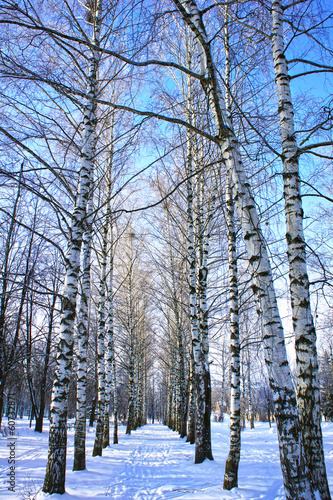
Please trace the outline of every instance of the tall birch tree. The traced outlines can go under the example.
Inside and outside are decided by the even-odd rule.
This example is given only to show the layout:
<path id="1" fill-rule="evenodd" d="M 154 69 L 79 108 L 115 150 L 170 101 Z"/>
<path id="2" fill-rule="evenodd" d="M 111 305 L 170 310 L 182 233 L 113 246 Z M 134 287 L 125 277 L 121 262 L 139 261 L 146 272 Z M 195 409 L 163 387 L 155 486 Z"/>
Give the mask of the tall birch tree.
<path id="1" fill-rule="evenodd" d="M 307 469 L 303 453 L 303 443 L 294 390 L 288 363 L 281 320 L 278 309 L 270 264 L 265 241 L 260 226 L 253 195 L 242 164 L 239 145 L 226 112 L 225 103 L 220 88 L 216 68 L 201 14 L 194 0 L 173 0 L 187 25 L 194 33 L 202 86 L 207 98 L 217 129 L 217 137 L 227 169 L 242 227 L 252 273 L 253 290 L 262 321 L 265 358 L 269 373 L 270 384 L 274 394 L 275 412 L 279 437 L 280 459 L 286 496 L 288 500 L 295 498 L 306 499 L 315 499 L 307 474 Z"/>
<path id="2" fill-rule="evenodd" d="M 106 395 L 106 311 L 105 305 L 106 301 L 106 291 L 107 269 L 108 231 L 109 229 L 107 220 L 105 220 L 102 229 L 102 240 L 100 262 L 100 277 L 99 296 L 98 319 L 97 355 L 98 394 L 97 401 L 97 418 L 95 440 L 93 452 L 93 456 L 101 456 L 103 447 L 103 439 L 105 415 Z"/>
<path id="3" fill-rule="evenodd" d="M 230 390 L 230 447 L 228 456 L 225 467 L 225 472 L 223 488 L 229 490 L 238 486 L 238 468 L 240 459 L 241 441 L 241 426 L 240 403 L 240 344 L 239 321 L 238 284 L 237 261 L 234 202 L 227 178 L 226 195 L 227 225 L 228 241 L 229 272 L 230 330 L 231 371 Z"/>
<path id="4" fill-rule="evenodd" d="M 83 235 L 82 260 L 82 277 L 81 292 L 78 312 L 77 317 L 77 350 L 76 354 L 77 360 L 76 383 L 76 415 L 75 426 L 74 449 L 74 457 L 73 470 L 85 470 L 86 466 L 86 398 L 87 372 L 87 356 L 89 328 L 89 308 L 91 280 L 91 259 L 92 237 L 92 223 L 91 216 L 93 208 L 93 193 L 90 192 L 87 208 L 87 215 L 85 225 L 85 231 Z"/>
<path id="5" fill-rule="evenodd" d="M 86 104 L 84 110 L 84 131 L 81 168 L 75 206 L 73 212 L 70 236 L 65 264 L 66 270 L 64 288 L 61 299 L 61 315 L 58 347 L 57 351 L 55 377 L 52 392 L 52 398 L 50 412 L 51 421 L 50 426 L 48 459 L 43 489 L 44 493 L 56 493 L 63 494 L 65 490 L 65 483 L 67 440 L 67 402 L 73 351 L 73 335 L 80 262 L 80 255 L 87 203 L 90 194 L 95 155 L 96 139 L 96 99 L 98 88 L 98 67 L 100 56 L 98 51 L 101 22 L 101 0 L 87 4 L 87 21 L 92 24 L 93 33 L 92 40 L 92 46 L 89 63 L 87 79 Z"/>
<path id="6" fill-rule="evenodd" d="M 275 81 L 279 105 L 278 110 L 280 122 L 283 168 L 283 179 L 285 210 L 287 253 L 289 264 L 290 292 L 293 324 L 295 339 L 297 375 L 297 400 L 301 426 L 304 442 L 304 451 L 314 491 L 318 491 L 322 500 L 327 500 L 331 498 L 327 479 L 322 438 L 317 350 L 316 345 L 316 332 L 311 311 L 308 274 L 307 268 L 306 245 L 303 228 L 303 213 L 300 183 L 299 160 L 299 150 L 295 134 L 294 119 L 294 112 L 290 87 L 290 81 L 286 59 L 283 29 L 284 24 L 282 2 L 278 0 L 273 0 L 271 4 L 272 26 L 272 50 L 274 63 Z"/>

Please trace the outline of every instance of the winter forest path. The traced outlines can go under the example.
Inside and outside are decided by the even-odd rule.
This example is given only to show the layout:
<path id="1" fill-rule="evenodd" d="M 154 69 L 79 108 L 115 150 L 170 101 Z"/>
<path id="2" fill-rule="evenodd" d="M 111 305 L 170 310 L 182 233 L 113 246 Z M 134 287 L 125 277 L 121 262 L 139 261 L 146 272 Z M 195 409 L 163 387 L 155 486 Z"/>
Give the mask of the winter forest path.
<path id="1" fill-rule="evenodd" d="M 16 420 L 17 439 L 16 444 L 16 493 L 8 492 L 6 483 L 8 468 L 7 438 L 0 435 L 0 499 L 13 500 L 89 500 L 95 498 L 99 500 L 255 500 L 284 500 L 280 467 L 279 462 L 276 431 L 274 426 L 270 429 L 267 423 L 256 423 L 254 430 L 246 429 L 242 432 L 242 450 L 239 474 L 239 487 L 229 492 L 222 489 L 225 463 L 229 445 L 229 421 L 227 417 L 224 423 L 212 423 L 213 462 L 207 461 L 199 465 L 193 465 L 194 447 L 165 426 L 157 423 L 147 425 L 135 431 L 129 436 L 125 434 L 126 426 L 119 425 L 119 444 L 104 449 L 102 457 L 91 457 L 95 434 L 95 429 L 87 429 L 87 471 L 72 472 L 74 430 L 70 428 L 68 434 L 68 454 L 66 478 L 66 493 L 62 495 L 45 495 L 40 493 L 44 478 L 48 445 L 48 420 L 44 420 L 44 432 L 39 434 L 30 429 L 28 420 Z M 323 430 L 326 453 L 326 460 L 330 485 L 333 491 L 333 423 L 323 423 Z"/>
<path id="2" fill-rule="evenodd" d="M 113 499 L 125 499 L 146 500 L 176 498 L 177 494 L 193 493 L 194 487 L 188 488 L 186 484 L 187 472 L 193 461 L 193 448 L 185 445 L 184 440 L 180 440 L 178 435 L 160 424 L 156 424 L 143 427 L 131 435 L 132 450 L 120 464 L 115 465 L 119 472 L 115 474 L 115 482 L 110 487 L 108 493 Z M 198 482 L 198 488 L 202 489 L 203 481 L 199 473 Z"/>
<path id="3" fill-rule="evenodd" d="M 107 498 L 117 500 L 149 500 L 185 498 L 189 495 L 191 499 L 194 494 L 202 494 L 214 484 L 221 485 L 221 463 L 205 463 L 200 467 L 193 465 L 194 448 L 165 426 L 158 424 L 149 424 L 135 431 L 129 436 L 123 435 L 124 429 L 121 429 L 119 444 L 111 446 L 103 451 L 103 457 L 96 457 L 88 463 L 88 474 L 108 475 L 108 484 L 104 493 Z M 78 493 L 79 484 L 72 489 L 66 488 L 69 493 L 77 498 L 82 498 Z M 87 484 L 82 492 L 92 491 Z M 101 498 L 102 491 L 97 496 Z M 83 474 L 79 473 L 83 480 Z M 105 484 L 104 480 L 100 481 Z"/>

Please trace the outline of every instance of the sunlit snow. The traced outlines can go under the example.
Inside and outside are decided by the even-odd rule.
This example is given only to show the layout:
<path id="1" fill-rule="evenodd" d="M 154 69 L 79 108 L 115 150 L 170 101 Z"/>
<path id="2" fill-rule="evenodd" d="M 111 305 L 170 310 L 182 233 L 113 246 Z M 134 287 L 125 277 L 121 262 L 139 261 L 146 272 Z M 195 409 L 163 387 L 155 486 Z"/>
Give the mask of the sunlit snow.
<path id="1" fill-rule="evenodd" d="M 131 436 L 125 435 L 125 426 L 119 426 L 119 444 L 111 446 L 103 451 L 103 457 L 91 457 L 95 430 L 88 429 L 87 442 L 87 471 L 72 472 L 74 429 L 69 428 L 69 438 L 66 489 L 66 495 L 45 495 L 40 492 L 45 472 L 48 440 L 48 423 L 45 419 L 45 429 L 42 436 L 30 429 L 28 421 L 17 419 L 16 424 L 16 484 L 15 493 L 8 491 L 7 474 L 9 470 L 7 446 L 10 438 L 0 435 L 0 497 L 10 500 L 19 499 L 79 500 L 92 498 L 118 500 L 154 500 L 163 499 L 212 500 L 243 499 L 284 500 L 275 426 L 270 429 L 268 423 L 256 423 L 254 430 L 246 429 L 242 432 L 242 450 L 239 474 L 239 487 L 229 492 L 222 489 L 225 462 L 228 451 L 229 422 L 212 423 L 212 435 L 214 462 L 206 461 L 198 466 L 193 464 L 194 447 L 178 437 L 177 433 L 158 423 L 147 425 L 133 432 Z M 331 489 L 333 491 L 333 423 L 323 423 L 323 429 L 328 473 Z"/>

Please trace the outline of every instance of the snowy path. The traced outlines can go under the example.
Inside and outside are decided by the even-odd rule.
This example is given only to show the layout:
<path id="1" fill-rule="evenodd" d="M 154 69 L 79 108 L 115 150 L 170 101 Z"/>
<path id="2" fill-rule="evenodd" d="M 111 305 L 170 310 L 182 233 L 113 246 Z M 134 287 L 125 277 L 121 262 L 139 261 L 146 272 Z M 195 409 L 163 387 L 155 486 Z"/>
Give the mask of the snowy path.
<path id="1" fill-rule="evenodd" d="M 40 436 L 28 428 L 27 421 L 17 420 L 17 431 L 16 493 L 9 493 L 6 475 L 8 471 L 7 443 L 9 438 L 3 438 L 0 434 L 0 498 L 10 500 L 23 499 L 53 500 L 87 500 L 92 498 L 118 500 L 255 500 L 284 500 L 278 456 L 277 439 L 275 428 L 269 429 L 268 424 L 258 423 L 253 431 L 246 429 L 242 434 L 242 454 L 239 475 L 239 487 L 229 492 L 222 490 L 225 460 L 228 452 L 228 420 L 224 423 L 213 423 L 212 428 L 214 462 L 193 465 L 194 447 L 179 438 L 177 434 L 160 424 L 148 425 L 126 436 L 124 426 L 120 427 L 119 444 L 111 446 L 103 451 L 103 457 L 90 457 L 94 439 L 94 431 L 89 429 L 87 439 L 87 471 L 72 472 L 73 456 L 73 430 L 69 431 L 68 461 L 66 485 L 66 494 L 49 496 L 39 493 L 45 473 L 48 439 L 47 431 Z M 333 486 L 333 424 L 325 423 L 323 427 L 326 447 L 327 465 L 331 486 Z"/>

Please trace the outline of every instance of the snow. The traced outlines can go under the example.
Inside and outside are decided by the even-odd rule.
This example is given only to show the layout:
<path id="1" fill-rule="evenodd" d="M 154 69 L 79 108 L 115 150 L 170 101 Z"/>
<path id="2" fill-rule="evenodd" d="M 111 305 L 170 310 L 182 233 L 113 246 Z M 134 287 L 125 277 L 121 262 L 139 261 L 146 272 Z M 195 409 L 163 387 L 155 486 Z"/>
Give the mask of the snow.
<path id="1" fill-rule="evenodd" d="M 54 500 L 85 500 L 95 498 L 113 500 L 161 500 L 166 499 L 199 500 L 257 500 L 285 500 L 279 463 L 277 437 L 275 426 L 270 429 L 267 423 L 256 423 L 254 430 L 246 429 L 242 432 L 242 449 L 239 473 L 239 487 L 227 492 L 222 488 L 225 462 L 228 453 L 229 439 L 229 422 L 227 417 L 223 423 L 212 423 L 212 437 L 214 461 L 207 461 L 198 465 L 193 464 L 194 446 L 187 443 L 174 432 L 161 424 L 149 424 L 135 431 L 129 436 L 125 434 L 125 426 L 119 426 L 119 445 L 112 445 L 103 451 L 103 457 L 91 457 L 94 440 L 94 429 L 88 429 L 87 440 L 87 471 L 72 472 L 74 431 L 71 427 L 68 434 L 69 440 L 66 485 L 66 493 L 62 495 L 48 495 L 41 493 L 46 464 L 48 441 L 48 420 L 44 421 L 45 429 L 41 435 L 30 429 L 26 419 L 16 421 L 16 434 L 15 493 L 8 491 L 8 444 L 12 438 L 0 435 L 0 498 L 11 500 L 19 499 Z M 323 427 L 327 468 L 331 488 L 333 491 L 333 423 L 324 422 Z M 5 427 L 8 419 L 4 419 Z"/>

